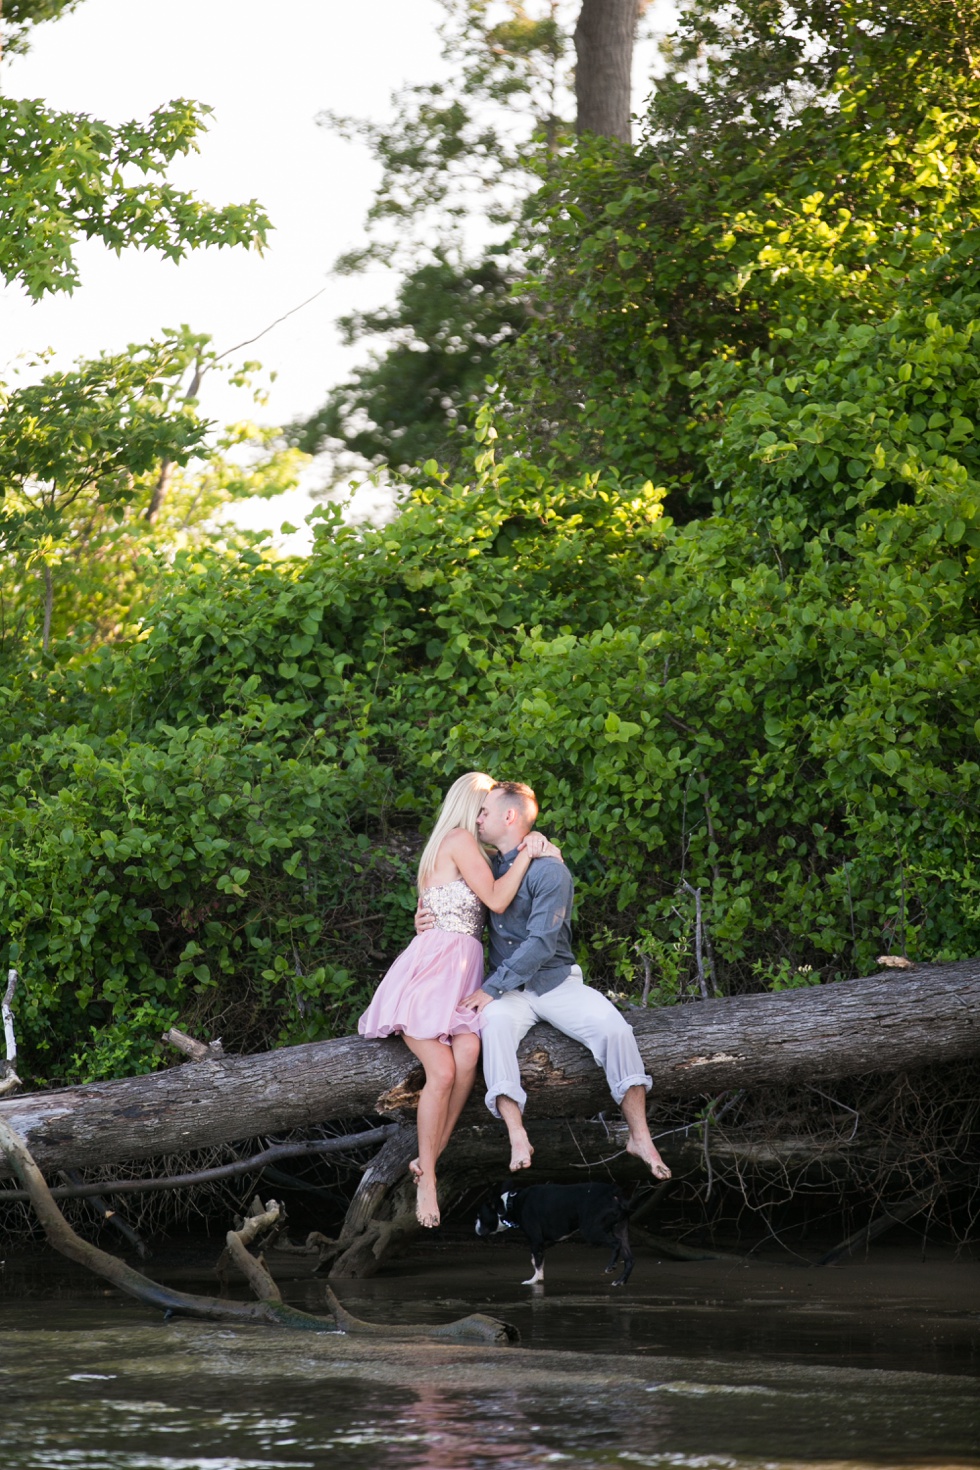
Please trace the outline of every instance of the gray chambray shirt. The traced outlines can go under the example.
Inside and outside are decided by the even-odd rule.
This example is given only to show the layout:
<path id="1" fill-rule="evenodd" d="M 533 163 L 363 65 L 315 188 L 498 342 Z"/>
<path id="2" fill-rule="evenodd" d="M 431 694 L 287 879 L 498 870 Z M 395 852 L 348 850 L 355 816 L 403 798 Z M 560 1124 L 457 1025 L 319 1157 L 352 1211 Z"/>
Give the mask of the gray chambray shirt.
<path id="1" fill-rule="evenodd" d="M 571 917 L 574 894 L 573 878 L 565 864 L 554 858 L 538 858 L 531 862 L 514 899 L 502 914 L 489 913 L 489 960 L 491 972 L 481 988 L 495 998 L 522 986 L 536 994 L 544 994 L 563 983 L 576 963 L 571 944 Z M 494 876 L 499 877 L 510 869 L 518 854 L 515 848 L 506 854 L 497 854 L 491 860 Z"/>

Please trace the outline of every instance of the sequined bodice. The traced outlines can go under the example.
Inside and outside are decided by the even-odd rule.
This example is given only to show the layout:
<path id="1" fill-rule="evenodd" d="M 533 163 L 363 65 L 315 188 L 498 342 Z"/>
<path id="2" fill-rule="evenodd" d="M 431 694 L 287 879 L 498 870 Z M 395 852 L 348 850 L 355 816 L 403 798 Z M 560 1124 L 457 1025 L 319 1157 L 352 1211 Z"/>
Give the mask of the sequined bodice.
<path id="1" fill-rule="evenodd" d="M 478 939 L 482 937 L 486 915 L 484 905 L 461 877 L 447 884 L 429 887 L 424 890 L 423 897 L 425 903 L 435 916 L 435 928 L 448 932 L 466 934 Z"/>

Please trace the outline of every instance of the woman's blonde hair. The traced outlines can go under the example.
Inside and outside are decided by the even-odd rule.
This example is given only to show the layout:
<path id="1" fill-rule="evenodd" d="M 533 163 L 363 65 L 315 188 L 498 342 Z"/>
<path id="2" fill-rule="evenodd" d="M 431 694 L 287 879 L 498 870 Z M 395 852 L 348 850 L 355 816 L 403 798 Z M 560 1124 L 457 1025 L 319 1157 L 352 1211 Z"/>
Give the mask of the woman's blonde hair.
<path id="1" fill-rule="evenodd" d="M 489 775 L 479 772 L 471 772 L 457 778 L 447 793 L 419 862 L 417 884 L 420 894 L 436 865 L 439 848 L 445 836 L 454 829 L 461 828 L 478 838 L 477 817 L 487 794 L 496 784 Z"/>

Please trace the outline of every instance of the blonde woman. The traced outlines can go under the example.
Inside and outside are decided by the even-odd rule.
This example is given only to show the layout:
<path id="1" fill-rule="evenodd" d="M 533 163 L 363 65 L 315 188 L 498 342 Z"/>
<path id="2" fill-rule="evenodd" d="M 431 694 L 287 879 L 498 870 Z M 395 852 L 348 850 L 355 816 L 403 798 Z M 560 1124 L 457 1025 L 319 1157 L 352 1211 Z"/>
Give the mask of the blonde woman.
<path id="1" fill-rule="evenodd" d="M 419 1153 L 411 1167 L 417 1185 L 417 1218 L 424 1227 L 435 1228 L 440 1222 L 435 1163 L 446 1145 L 474 1082 L 480 1047 L 481 1015 L 459 1007 L 462 999 L 480 988 L 483 976 L 482 938 L 487 908 L 500 914 L 511 903 L 533 857 L 560 854 L 541 834 L 529 832 L 510 871 L 495 881 L 488 859 L 477 838 L 477 819 L 494 782 L 488 775 L 474 771 L 457 779 L 449 789 L 420 861 L 417 882 L 420 897 L 435 917 L 434 926 L 415 938 L 387 972 L 358 1023 L 359 1033 L 369 1040 L 399 1034 L 423 1066 L 426 1080 L 420 1095 L 417 1118 Z"/>

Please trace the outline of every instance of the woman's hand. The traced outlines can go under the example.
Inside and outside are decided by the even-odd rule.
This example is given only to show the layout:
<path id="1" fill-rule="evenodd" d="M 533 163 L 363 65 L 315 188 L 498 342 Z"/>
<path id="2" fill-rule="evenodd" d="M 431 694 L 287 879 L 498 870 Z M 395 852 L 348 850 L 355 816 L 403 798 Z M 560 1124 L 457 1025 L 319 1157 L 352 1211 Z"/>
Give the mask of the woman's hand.
<path id="1" fill-rule="evenodd" d="M 530 832 L 519 845 L 518 850 L 527 852 L 532 859 L 540 857 L 550 857 L 563 862 L 561 849 L 554 845 L 541 832 Z"/>

